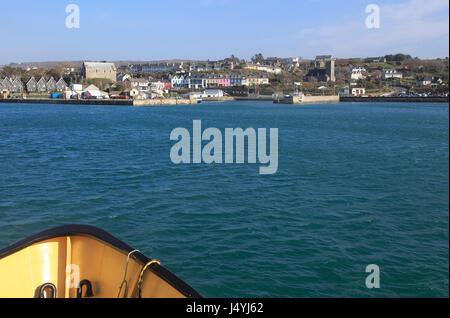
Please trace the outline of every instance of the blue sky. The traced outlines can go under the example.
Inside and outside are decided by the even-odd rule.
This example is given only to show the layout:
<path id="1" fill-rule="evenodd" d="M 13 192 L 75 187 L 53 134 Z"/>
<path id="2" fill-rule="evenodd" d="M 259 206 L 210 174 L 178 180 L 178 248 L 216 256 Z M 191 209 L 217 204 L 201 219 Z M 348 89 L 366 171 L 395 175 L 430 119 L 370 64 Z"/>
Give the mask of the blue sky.
<path id="1" fill-rule="evenodd" d="M 266 56 L 298 57 L 311 58 L 317 55 L 331 54 L 337 57 L 356 57 L 375 56 L 401 52 L 424 58 L 447 57 L 449 50 L 449 0 L 400 0 L 396 1 L 374 0 L 369 1 L 359 0 L 208 0 L 129 0 L 125 1 L 105 0 L 38 1 L 32 0 L 4 1 L 0 13 L 0 26 L 2 33 L 0 52 L 0 63 L 66 60 L 152 60 L 180 58 L 185 59 L 217 59 L 227 57 L 233 54 L 241 58 L 248 58 L 259 52 Z M 368 29 L 365 25 L 367 5 L 373 3 L 379 5 L 381 22 L 380 29 Z M 67 14 L 64 8 L 72 3 L 80 7 L 80 29 L 67 29 L 65 25 Z"/>

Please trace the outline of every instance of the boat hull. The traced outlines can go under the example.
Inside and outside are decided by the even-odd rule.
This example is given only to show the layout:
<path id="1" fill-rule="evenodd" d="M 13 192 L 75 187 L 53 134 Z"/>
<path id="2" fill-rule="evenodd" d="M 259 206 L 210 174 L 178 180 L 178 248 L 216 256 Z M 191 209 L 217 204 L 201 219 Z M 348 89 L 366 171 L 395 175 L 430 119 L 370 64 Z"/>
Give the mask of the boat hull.
<path id="1" fill-rule="evenodd" d="M 0 251 L 0 298 L 26 298 L 37 297 L 76 298 L 89 296 L 95 298 L 114 298 L 118 297 L 133 298 L 174 298 L 201 297 L 197 292 L 157 262 L 151 260 L 139 252 L 100 229 L 93 227 L 81 225 L 69 225 L 42 232 Z"/>

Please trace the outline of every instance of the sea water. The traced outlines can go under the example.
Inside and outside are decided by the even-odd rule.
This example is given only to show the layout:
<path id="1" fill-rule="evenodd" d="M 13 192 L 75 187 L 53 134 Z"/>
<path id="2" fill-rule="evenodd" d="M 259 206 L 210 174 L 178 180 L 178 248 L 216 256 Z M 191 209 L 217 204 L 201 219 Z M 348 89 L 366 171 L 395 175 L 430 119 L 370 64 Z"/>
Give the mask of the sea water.
<path id="1" fill-rule="evenodd" d="M 304 105 L 275 105 L 270 102 L 240 102 L 210 103 L 188 106 L 137 107 L 10 104 L 0 104 L 0 249 L 35 233 L 59 225 L 75 223 L 100 227 L 152 258 L 156 259 L 206 297 L 448 297 L 449 279 L 449 105 L 420 103 L 351 103 Z M 229 128 L 278 128 L 278 171 L 272 175 L 260 175 L 255 164 L 225 164 L 175 165 L 170 158 L 170 132 L 177 127 L 192 127 L 193 120 L 201 120 L 204 127 Z M 366 267 L 376 264 L 380 271 L 380 288 L 368 289 Z"/>

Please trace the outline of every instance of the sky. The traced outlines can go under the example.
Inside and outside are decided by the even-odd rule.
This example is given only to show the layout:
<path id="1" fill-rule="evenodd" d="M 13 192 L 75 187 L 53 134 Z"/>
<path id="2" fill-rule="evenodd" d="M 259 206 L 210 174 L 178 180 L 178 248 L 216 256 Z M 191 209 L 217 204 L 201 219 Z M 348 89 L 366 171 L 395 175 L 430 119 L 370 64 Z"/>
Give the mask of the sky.
<path id="1" fill-rule="evenodd" d="M 2 1 L 0 13 L 0 65 L 18 62 L 89 60 L 152 60 L 175 59 L 215 60 L 231 56 L 248 59 L 256 53 L 261 53 L 266 57 L 272 56 L 313 58 L 317 55 L 330 54 L 338 58 L 378 56 L 389 54 L 403 53 L 422 58 L 449 57 L 449 0 L 441 0 L 238 0 L 108 0 L 72 0 L 68 1 L 56 0 L 37 1 L 33 0 Z M 70 4 L 77 4 L 80 10 L 80 28 L 66 28 L 66 6 Z M 365 13 L 368 4 L 376 4 L 380 9 L 380 28 L 367 28 L 366 19 L 370 13 Z"/>

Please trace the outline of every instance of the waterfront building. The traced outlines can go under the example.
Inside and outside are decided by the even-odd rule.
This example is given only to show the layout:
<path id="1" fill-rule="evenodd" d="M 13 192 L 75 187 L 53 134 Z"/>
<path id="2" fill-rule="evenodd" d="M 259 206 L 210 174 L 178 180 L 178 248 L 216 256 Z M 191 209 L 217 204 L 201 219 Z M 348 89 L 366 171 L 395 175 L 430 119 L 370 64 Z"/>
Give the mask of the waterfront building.
<path id="1" fill-rule="evenodd" d="M 128 91 L 130 97 L 133 98 L 137 98 L 141 93 L 141 91 L 140 90 L 136 88 L 133 88 Z"/>
<path id="2" fill-rule="evenodd" d="M 200 99 L 204 97 L 204 93 L 202 92 L 190 92 L 186 94 L 183 94 L 184 99 L 185 98 L 194 99 Z"/>
<path id="3" fill-rule="evenodd" d="M 56 82 L 52 76 L 48 81 L 47 84 L 47 91 L 49 92 L 53 92 L 57 91 Z"/>
<path id="4" fill-rule="evenodd" d="M 71 84 L 70 86 L 70 90 L 78 93 L 81 93 L 83 89 L 81 84 Z"/>
<path id="5" fill-rule="evenodd" d="M 40 92 L 46 92 L 47 90 L 47 82 L 44 77 L 41 77 L 39 81 L 37 83 L 37 91 Z"/>
<path id="6" fill-rule="evenodd" d="M 241 75 L 237 75 L 234 74 L 230 75 L 230 86 L 242 86 L 243 84 L 243 76 Z"/>
<path id="7" fill-rule="evenodd" d="M 68 86 L 67 83 L 62 79 L 64 78 L 60 78 L 56 84 L 56 91 L 62 92 L 66 90 L 67 90 Z"/>
<path id="8" fill-rule="evenodd" d="M 354 87 L 352 88 L 351 89 L 351 95 L 356 96 L 360 96 L 365 95 L 365 88 L 363 88 L 359 87 L 359 88 Z"/>
<path id="9" fill-rule="evenodd" d="M 13 90 L 13 85 L 11 80 L 7 77 L 5 77 L 2 82 L 2 90 L 11 91 Z"/>
<path id="10" fill-rule="evenodd" d="M 218 87 L 218 81 L 219 83 L 218 76 L 219 75 L 208 75 L 206 81 L 206 86 L 207 88 L 211 88 Z"/>
<path id="11" fill-rule="evenodd" d="M 365 88 L 356 87 L 352 87 L 344 86 L 339 93 L 340 96 L 360 96 L 365 95 Z"/>
<path id="12" fill-rule="evenodd" d="M 136 88 L 142 91 L 147 90 L 148 90 L 150 83 L 147 79 L 141 78 L 130 78 L 126 80 L 130 82 L 130 83 L 131 88 Z"/>
<path id="13" fill-rule="evenodd" d="M 223 97 L 224 95 L 223 91 L 219 89 L 206 89 L 204 92 L 204 97 L 208 98 L 214 98 Z"/>
<path id="14" fill-rule="evenodd" d="M 168 91 L 168 90 L 172 89 L 172 84 L 170 80 L 162 80 L 162 82 L 164 85 L 164 89 Z"/>
<path id="15" fill-rule="evenodd" d="M 184 76 L 185 75 L 173 75 L 175 76 L 171 77 L 171 84 L 172 88 L 176 89 L 185 88 L 189 88 L 189 78 Z"/>
<path id="16" fill-rule="evenodd" d="M 37 82 L 34 77 L 31 77 L 29 81 L 26 84 L 26 86 L 27 92 L 31 93 L 36 92 L 38 91 L 37 84 Z"/>
<path id="17" fill-rule="evenodd" d="M 19 78 L 15 78 L 12 82 L 12 87 L 13 87 L 12 91 L 14 92 L 18 92 L 20 93 L 24 91 L 24 86 L 22 82 Z"/>
<path id="18" fill-rule="evenodd" d="M 189 76 L 183 76 L 182 83 L 182 88 L 189 88 Z"/>
<path id="19" fill-rule="evenodd" d="M 170 77 L 166 84 L 165 89 L 169 90 L 172 88 L 176 89 L 183 88 L 198 89 L 227 87 L 252 85 L 250 86 L 269 85 L 269 79 L 267 75 L 253 74 L 247 77 L 246 77 L 241 74 L 211 74 L 207 75 L 203 74 L 198 74 L 187 76 L 178 74 Z"/>
<path id="20" fill-rule="evenodd" d="M 84 76 L 86 80 L 91 79 L 107 79 L 113 82 L 116 82 L 117 76 L 117 70 L 114 63 L 99 62 L 83 62 L 82 71 Z"/>
<path id="21" fill-rule="evenodd" d="M 189 77 L 189 88 L 194 89 L 202 89 L 206 87 L 206 77 L 207 76 L 198 74 Z"/>
<path id="22" fill-rule="evenodd" d="M 149 91 L 157 93 L 157 95 L 162 95 L 165 91 L 165 83 L 160 80 L 151 80 L 150 83 L 149 87 L 150 89 Z"/>
<path id="23" fill-rule="evenodd" d="M 199 99 L 204 98 L 217 98 L 222 97 L 224 96 L 224 92 L 222 90 L 218 89 L 206 89 L 202 92 L 190 92 L 183 95 L 183 97 L 188 98 L 195 98 Z"/>
<path id="24" fill-rule="evenodd" d="M 246 85 L 249 86 L 269 85 L 269 80 L 267 76 L 268 75 L 250 75 L 248 76 L 247 77 L 247 81 Z"/>
<path id="25" fill-rule="evenodd" d="M 218 77 L 218 87 L 230 87 L 230 76 L 228 75 L 222 75 Z"/>

